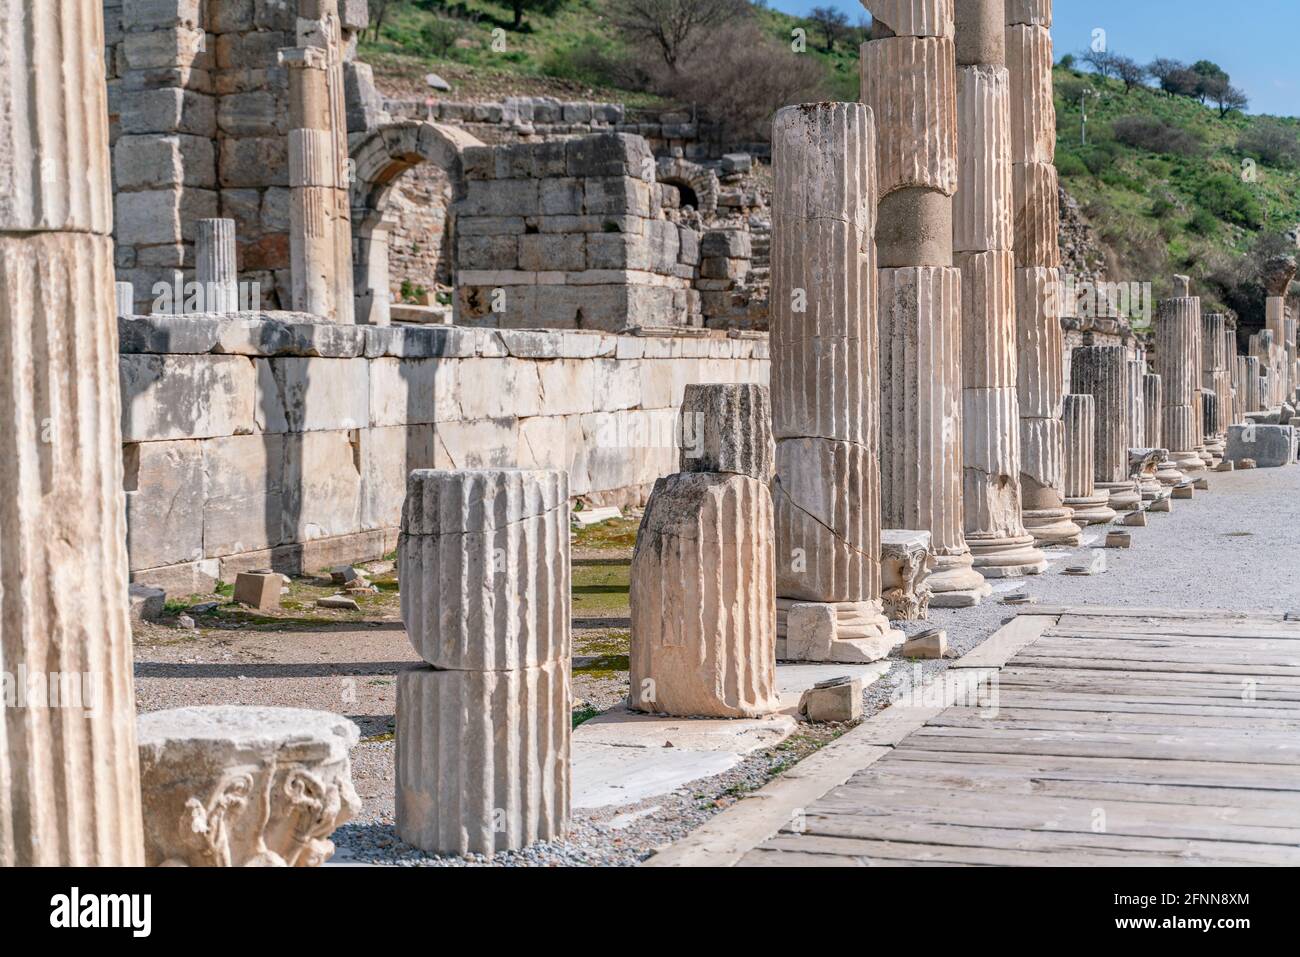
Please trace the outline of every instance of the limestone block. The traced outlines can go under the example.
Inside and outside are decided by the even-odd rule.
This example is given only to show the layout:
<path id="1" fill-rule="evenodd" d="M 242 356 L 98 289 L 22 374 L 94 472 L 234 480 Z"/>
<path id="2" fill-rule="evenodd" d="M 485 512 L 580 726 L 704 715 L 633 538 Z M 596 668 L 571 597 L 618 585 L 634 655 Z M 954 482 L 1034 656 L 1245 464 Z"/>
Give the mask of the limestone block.
<path id="1" fill-rule="evenodd" d="M 216 187 L 215 154 L 212 143 L 205 138 L 182 134 L 167 135 L 141 135 L 119 136 L 113 148 L 115 182 L 118 190 L 157 189 L 161 187 L 186 186 L 212 189 Z"/>
<path id="2" fill-rule="evenodd" d="M 588 267 L 585 237 L 581 234 L 570 235 L 560 234 L 532 234 L 518 237 L 518 261 L 520 269 L 541 271 L 552 270 L 581 270 Z"/>
<path id="3" fill-rule="evenodd" d="M 118 193 L 115 198 L 116 234 L 118 242 L 128 245 L 154 245 L 182 241 L 193 242 L 199 220 L 217 217 L 219 204 L 217 192 L 204 188 L 170 188 Z"/>
<path id="4" fill-rule="evenodd" d="M 1021 268 L 1038 267 L 1054 268 L 1060 266 L 1060 254 L 1058 240 L 1059 224 L 1058 179 L 1055 167 L 1049 163 L 1016 164 L 1013 168 L 1013 192 L 1016 265 Z"/>
<path id="5" fill-rule="evenodd" d="M 126 443 L 213 437 L 252 432 L 254 427 L 255 383 L 253 364 L 244 357 L 204 355 L 122 355 L 119 359 L 122 418 L 122 440 Z"/>
<path id="6" fill-rule="evenodd" d="M 567 831 L 571 798 L 570 745 L 571 734 L 569 662 L 565 660 L 530 668 L 499 671 L 443 671 L 422 665 L 399 672 L 396 708 L 396 814 L 398 835 L 408 843 L 434 853 L 491 855 L 496 852 L 521 848 L 539 840 L 561 840 Z"/>
<path id="7" fill-rule="evenodd" d="M 435 467 L 446 469 L 509 467 L 515 465 L 519 438 L 519 421 L 512 419 L 488 419 L 473 421 L 453 421 L 440 423 L 435 426 Z M 573 494 L 585 494 L 585 489 Z"/>
<path id="8" fill-rule="evenodd" d="M 647 183 L 653 181 L 655 167 L 653 155 L 645 139 L 637 135 L 623 134 L 599 134 L 592 136 L 571 139 L 566 144 L 567 173 L 571 176 L 596 177 L 629 176 L 644 179 Z"/>
<path id="9" fill-rule="evenodd" d="M 497 470 L 457 471 L 416 470 L 409 475 L 399 543 L 402 613 L 412 645 L 425 661 L 439 668 L 491 670 L 530 667 L 569 658 L 568 484 L 563 471 Z"/>
<path id="10" fill-rule="evenodd" d="M 165 609 L 166 593 L 163 589 L 132 583 L 129 587 L 128 597 L 130 609 L 130 616 L 132 624 L 157 621 L 163 614 Z"/>
<path id="11" fill-rule="evenodd" d="M 202 517 L 205 495 L 205 478 L 202 466 L 202 443 L 194 441 L 132 443 L 124 448 L 127 531 L 127 547 L 132 567 L 151 567 L 196 560 L 203 557 L 203 530 Z"/>
<path id="12" fill-rule="evenodd" d="M 393 529 L 399 527 L 407 476 L 412 470 L 434 468 L 437 464 L 435 451 L 434 426 L 426 425 L 394 426 L 365 429 L 360 434 L 362 479 L 361 529 Z"/>
<path id="13" fill-rule="evenodd" d="M 599 358 L 585 361 L 593 367 L 593 397 L 590 408 L 611 411 L 634 408 L 641 404 L 642 388 L 642 364 L 636 360 Z M 545 411 L 550 414 L 551 408 L 549 402 L 544 402 Z M 564 411 L 577 411 L 571 408 Z"/>
<path id="14" fill-rule="evenodd" d="M 952 37 L 954 30 L 953 3 L 948 0 L 877 0 L 864 4 L 871 13 L 873 21 L 882 24 L 894 35 L 906 37 Z"/>
<path id="15" fill-rule="evenodd" d="M 817 683 L 813 688 L 803 692 L 798 708 L 799 713 L 811 723 L 855 721 L 862 717 L 862 678 L 843 676 Z"/>
<path id="16" fill-rule="evenodd" d="M 1053 46 L 1050 32 L 1046 26 L 1011 24 L 1006 29 L 1005 49 L 1011 89 L 1011 115 L 1012 159 L 1015 164 L 1052 164 L 1055 158 L 1056 122 L 1052 80 Z"/>
<path id="17" fill-rule="evenodd" d="M 775 684 L 775 591 L 772 500 L 765 481 L 740 474 L 684 472 L 657 481 L 640 527 L 632 564 L 630 597 L 632 625 L 629 708 L 681 716 L 718 717 L 754 717 L 775 711 L 779 705 Z"/>
<path id="18" fill-rule="evenodd" d="M 459 269 L 474 270 L 515 270 L 519 265 L 519 250 L 522 240 L 531 238 L 540 240 L 540 235 L 535 237 L 517 237 L 510 235 L 478 235 L 471 234 L 459 236 L 457 242 L 457 264 Z M 537 269 L 536 264 L 525 268 Z"/>
<path id="19" fill-rule="evenodd" d="M 723 473 L 745 475 L 767 483 L 772 477 L 774 450 L 770 429 L 770 403 L 766 386 L 742 384 L 691 384 L 686 387 L 682 410 L 680 469 L 685 472 Z"/>
<path id="20" fill-rule="evenodd" d="M 255 610 L 262 611 L 275 610 L 280 607 L 281 590 L 284 586 L 284 579 L 279 573 L 267 571 L 241 572 L 236 577 L 233 596 L 234 601 L 242 603 Z"/>
<path id="21" fill-rule="evenodd" d="M 931 594 L 928 578 L 934 564 L 930 533 L 923 531 L 884 529 L 881 533 L 881 563 L 882 597 L 886 617 L 891 621 L 909 620 L 922 620 L 927 619 Z"/>
<path id="22" fill-rule="evenodd" d="M 584 181 L 583 212 L 588 215 L 604 215 L 648 217 L 651 213 L 650 188 L 644 181 L 627 176 L 609 176 L 605 177 L 589 177 Z"/>
<path id="23" fill-rule="evenodd" d="M 206 138 L 215 138 L 217 131 L 215 98 L 193 90 L 169 87 L 160 89 L 124 90 L 118 96 L 118 109 L 120 117 L 120 133 L 125 134 L 161 134 L 181 133 Z"/>
<path id="24" fill-rule="evenodd" d="M 239 435 L 212 439 L 201 443 L 206 486 L 202 503 L 202 535 L 204 552 L 207 557 L 217 557 L 273 547 L 282 543 L 283 480 L 284 476 L 284 438 L 280 435 Z"/>
<path id="25" fill-rule="evenodd" d="M 257 371 L 257 396 L 256 419 L 260 431 L 267 433 L 300 432 L 365 428 L 370 422 L 369 399 L 369 362 L 363 358 L 343 359 L 287 357 L 255 360 Z"/>
<path id="26" fill-rule="evenodd" d="M 461 417 L 458 399 L 460 361 L 453 359 L 429 358 L 401 358 L 386 356 L 369 360 L 369 422 L 374 427 L 413 425 L 442 421 Z"/>
<path id="27" fill-rule="evenodd" d="M 1295 429 L 1289 425 L 1260 425 L 1249 424 L 1229 426 L 1225 459 L 1239 464 L 1244 460 L 1253 460 L 1258 468 L 1280 467 L 1292 464 L 1296 461 Z"/>
<path id="28" fill-rule="evenodd" d="M 868 41 L 861 49 L 861 86 L 863 102 L 869 107 L 875 118 L 879 190 L 882 197 L 902 187 L 924 187 L 951 197 L 958 188 L 955 51 L 950 31 L 943 37 L 898 36 Z"/>
<path id="29" fill-rule="evenodd" d="M 955 252 L 1009 251 L 1014 248 L 1010 122 L 1010 87 L 1006 68 L 984 65 L 964 67 L 957 71 L 958 140 L 961 145 L 958 184 L 954 212 L 953 248 Z"/>
<path id="30" fill-rule="evenodd" d="M 138 719 L 140 782 L 144 805 L 145 862 L 151 866 L 320 866 L 333 855 L 332 832 L 362 808 L 352 783 L 349 750 L 360 739 L 357 725 L 339 715 L 293 708 L 205 706 L 146 713 Z"/>
<path id="31" fill-rule="evenodd" d="M 302 542 L 354 533 L 360 529 L 361 473 L 360 438 L 355 430 L 290 433 L 284 437 L 282 540 L 286 542 Z"/>

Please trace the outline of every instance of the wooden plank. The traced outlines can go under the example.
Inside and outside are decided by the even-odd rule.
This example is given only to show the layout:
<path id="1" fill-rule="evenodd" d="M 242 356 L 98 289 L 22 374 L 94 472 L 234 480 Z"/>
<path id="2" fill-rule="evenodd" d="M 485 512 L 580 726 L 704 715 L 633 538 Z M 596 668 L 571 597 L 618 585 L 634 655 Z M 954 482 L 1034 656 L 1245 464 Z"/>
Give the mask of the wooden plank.
<path id="1" fill-rule="evenodd" d="M 1277 665 L 1285 668 L 1300 669 L 1300 642 L 1274 644 L 1262 639 L 1230 648 L 1226 642 L 1200 639 L 1171 639 L 1152 636 L 1147 638 L 1119 639 L 1109 635 L 1044 635 L 1033 647 L 1025 648 L 1016 661 L 1049 656 L 1115 658 L 1148 661 L 1163 661 L 1193 663 L 1229 663 L 1247 660 L 1253 663 Z M 1290 644 L 1291 648 L 1277 646 L 1277 644 Z"/>
<path id="2" fill-rule="evenodd" d="M 1232 675 L 1289 678 L 1296 673 L 1294 669 L 1284 665 L 1256 665 L 1248 663 L 1230 664 L 1169 662 L 1170 661 L 1150 662 L 1130 660 L 1126 658 L 1100 658 L 1052 656 L 1039 657 L 1023 653 L 1016 658 L 1017 664 L 1023 667 L 1056 668 L 1085 668 L 1096 671 L 1114 671 L 1126 673 L 1159 672 L 1182 673 L 1208 675 Z"/>
<path id="3" fill-rule="evenodd" d="M 1021 701 L 1012 702 L 1003 698 L 996 709 L 957 707 L 948 709 L 928 722 L 931 727 L 981 727 L 1024 728 L 1044 730 L 1084 730 L 1095 729 L 1118 733 L 1168 733 L 1182 729 L 1207 728 L 1227 734 L 1241 734 L 1249 737 L 1252 732 L 1262 731 L 1284 733 L 1300 731 L 1300 713 L 1289 719 L 1264 718 L 1244 708 L 1236 719 L 1205 715 L 1199 711 L 1188 714 L 1136 714 L 1120 711 L 1075 711 L 1052 708 L 1025 707 Z"/>
<path id="4" fill-rule="evenodd" d="M 1280 623 L 1286 621 L 1283 614 L 1254 611 L 1244 612 L 1221 609 L 1196 609 L 1106 606 L 1064 606 L 1038 605 L 1035 614 L 1056 616 L 1075 615 L 1114 618 L 1158 618 L 1176 620 Z"/>
<path id="5" fill-rule="evenodd" d="M 1107 632 L 1115 634 L 1153 634 L 1163 636 L 1214 637 L 1233 639 L 1266 638 L 1280 640 L 1300 640 L 1300 622 L 1207 621 L 1198 619 L 1120 618 L 1085 615 L 1067 615 L 1061 616 L 1052 631 L 1070 634 L 1094 632 Z"/>
<path id="6" fill-rule="evenodd" d="M 1230 721 L 1247 721 L 1259 718 L 1300 722 L 1300 702 L 1265 702 L 1242 700 L 1240 693 L 1223 697 L 1142 695 L 1129 693 L 1107 697 L 1098 693 L 1072 693 L 1001 685 L 999 689 L 999 708 L 1003 710 L 1033 708 L 1075 712 L 1097 712 L 1134 715 L 1152 714 L 1218 717 Z"/>

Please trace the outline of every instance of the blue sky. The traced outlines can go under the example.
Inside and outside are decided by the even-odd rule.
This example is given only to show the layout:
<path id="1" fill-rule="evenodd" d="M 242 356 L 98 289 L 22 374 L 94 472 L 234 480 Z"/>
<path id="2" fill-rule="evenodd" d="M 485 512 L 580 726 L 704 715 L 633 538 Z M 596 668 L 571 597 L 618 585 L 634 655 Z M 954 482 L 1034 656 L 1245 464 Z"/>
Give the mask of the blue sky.
<path id="1" fill-rule="evenodd" d="M 1055 0 L 1053 34 L 1057 57 L 1087 48 L 1095 28 L 1105 29 L 1110 49 L 1145 63 L 1159 55 L 1187 61 L 1210 59 L 1222 66 L 1251 98 L 1251 112 L 1300 116 L 1300 0 L 1246 0 L 1212 3 L 1207 0 Z M 864 10 L 859 0 L 769 0 L 770 7 L 801 16 L 813 7 L 829 5 L 844 11 L 855 24 Z"/>

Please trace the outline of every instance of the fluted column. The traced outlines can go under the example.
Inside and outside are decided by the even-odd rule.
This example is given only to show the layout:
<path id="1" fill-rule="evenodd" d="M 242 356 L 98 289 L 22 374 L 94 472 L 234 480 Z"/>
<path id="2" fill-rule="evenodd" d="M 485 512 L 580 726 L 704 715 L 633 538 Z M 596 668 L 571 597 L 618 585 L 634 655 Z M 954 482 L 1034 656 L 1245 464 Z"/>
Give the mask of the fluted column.
<path id="1" fill-rule="evenodd" d="M 973 564 L 964 536 L 962 498 L 963 468 L 961 314 L 961 271 L 953 265 L 953 196 L 957 189 L 956 69 L 951 0 L 873 3 L 867 0 L 873 15 L 873 36 L 861 49 L 862 97 L 877 119 L 880 197 L 876 248 L 880 266 L 881 406 L 881 515 L 885 527 L 931 531 L 937 566 L 930 578 L 935 608 L 978 604 L 992 590 Z"/>
<path id="2" fill-rule="evenodd" d="M 1264 411 L 1263 382 L 1261 364 L 1258 356 L 1240 356 L 1238 360 L 1241 371 L 1241 378 L 1244 392 L 1242 410 L 1243 421 L 1246 413 Z"/>
<path id="3" fill-rule="evenodd" d="M 876 220 L 876 156 L 874 122 L 870 110 L 855 102 L 786 107 L 778 112 L 773 127 L 773 198 L 771 327 L 773 436 L 776 444 L 776 476 L 773 482 L 776 546 L 777 646 L 785 639 L 789 607 L 817 602 L 835 607 L 833 660 L 874 660 L 901 638 L 882 615 L 880 565 L 880 504 L 877 278 L 873 238 Z"/>
<path id="4" fill-rule="evenodd" d="M 353 281 L 346 113 L 343 73 L 343 51 L 339 0 L 300 0 L 296 47 L 280 51 L 280 61 L 289 71 L 290 105 L 289 153 L 292 287 L 294 309 L 344 324 L 354 323 Z"/>
<path id="5" fill-rule="evenodd" d="M 1021 511 L 1014 289 L 1009 78 L 1005 65 L 1004 0 L 964 0 L 955 7 L 958 137 L 958 182 L 953 221 L 953 250 L 962 278 L 963 501 L 965 518 L 964 533 L 976 568 L 987 577 L 1009 577 L 1043 572 L 1047 561 L 1023 526 Z"/>
<path id="6" fill-rule="evenodd" d="M 204 311 L 214 313 L 235 312 L 239 307 L 236 242 L 236 225 L 234 219 L 199 219 L 197 226 L 195 249 L 195 278 L 203 292 Z"/>
<path id="7" fill-rule="evenodd" d="M 1144 381 L 1146 366 L 1144 360 L 1134 359 L 1126 359 L 1126 407 L 1128 415 L 1128 440 L 1130 448 L 1150 448 L 1146 435 L 1145 396 Z"/>
<path id="8" fill-rule="evenodd" d="M 1117 512 L 1109 506 L 1109 493 L 1095 488 L 1095 400 L 1091 394 L 1068 394 L 1064 396 L 1062 421 L 1065 433 L 1064 477 L 1066 502 L 1073 510 L 1073 521 L 1081 527 L 1092 524 L 1104 524 L 1116 519 Z"/>
<path id="9" fill-rule="evenodd" d="M 1094 476 L 1096 489 L 1109 495 L 1109 506 L 1119 511 L 1131 511 L 1141 506 L 1141 498 L 1129 471 L 1130 427 L 1129 398 L 1130 371 L 1124 348 L 1117 346 L 1086 346 L 1073 349 L 1071 364 L 1071 389 L 1073 393 L 1092 395 L 1095 405 L 1094 434 Z"/>
<path id="10" fill-rule="evenodd" d="M 1056 129 L 1052 76 L 1051 2 L 1008 2 L 1005 33 L 1007 63 L 1011 82 L 1013 178 L 1016 268 L 1016 308 L 1023 514 L 1024 524 L 1040 544 L 1078 544 L 1080 533 L 1063 501 L 1064 434 L 1060 418 L 1064 391 L 1063 334 L 1060 322 L 1057 173 L 1054 164 Z"/>
<path id="11" fill-rule="evenodd" d="M 89 865 L 140 866 L 143 849 L 125 541 L 108 137 L 102 4 L 97 0 L 0 0 L 0 239 L 0 379 L 6 421 L 0 432 L 0 673 L 8 680 L 0 723 L 0 866 Z"/>
<path id="12" fill-rule="evenodd" d="M 1264 265 L 1262 279 L 1266 294 L 1265 329 L 1273 334 L 1268 365 L 1272 389 L 1267 401 L 1270 406 L 1278 405 L 1290 398 L 1294 385 L 1291 381 L 1293 355 L 1295 347 L 1294 328 L 1290 329 L 1290 339 L 1288 339 L 1287 298 L 1288 292 L 1297 272 L 1297 261 L 1294 255 L 1284 255 L 1271 258 Z"/>
<path id="13" fill-rule="evenodd" d="M 1170 459 L 1179 470 L 1190 476 L 1204 471 L 1205 465 L 1196 450 L 1200 433 L 1198 391 L 1200 364 L 1198 345 L 1200 338 L 1200 297 L 1183 296 L 1161 301 L 1155 318 L 1156 370 L 1161 377 L 1163 394 L 1162 432 L 1165 446 L 1170 450 Z"/>

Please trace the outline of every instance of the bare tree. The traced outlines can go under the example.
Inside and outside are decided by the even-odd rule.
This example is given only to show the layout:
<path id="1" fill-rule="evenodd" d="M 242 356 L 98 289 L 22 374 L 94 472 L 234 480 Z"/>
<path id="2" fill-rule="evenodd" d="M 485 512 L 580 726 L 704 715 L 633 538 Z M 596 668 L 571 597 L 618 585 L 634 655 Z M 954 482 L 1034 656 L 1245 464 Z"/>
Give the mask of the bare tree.
<path id="1" fill-rule="evenodd" d="M 1090 49 L 1081 54 L 1080 59 L 1091 67 L 1094 72 L 1103 78 L 1108 78 L 1115 75 L 1117 56 L 1105 50 L 1094 50 Z"/>
<path id="2" fill-rule="evenodd" d="M 378 41 L 385 18 L 389 11 L 401 6 L 404 0 L 370 0 L 369 7 L 372 36 L 372 40 Z"/>
<path id="3" fill-rule="evenodd" d="M 1212 85 L 1209 95 L 1219 111 L 1220 118 L 1225 117 L 1231 110 L 1245 111 L 1249 106 L 1249 96 L 1242 90 L 1225 81 L 1220 84 L 1216 83 Z"/>
<path id="4" fill-rule="evenodd" d="M 1148 65 L 1147 71 L 1157 82 L 1165 93 L 1171 96 L 1175 93 L 1173 81 L 1178 74 L 1187 72 L 1187 66 L 1180 61 L 1168 58 L 1157 58 Z"/>
<path id="5" fill-rule="evenodd" d="M 832 7 L 820 6 L 812 8 L 807 18 L 824 34 L 826 52 L 832 52 L 836 41 L 847 31 L 849 21 L 847 14 Z"/>
<path id="6" fill-rule="evenodd" d="M 1135 87 L 1143 84 L 1148 75 L 1148 69 L 1127 56 L 1117 56 L 1113 59 L 1116 76 L 1124 83 L 1126 95 Z"/>
<path id="7" fill-rule="evenodd" d="M 693 52 L 711 28 L 748 15 L 749 7 L 745 0 L 614 0 L 612 19 L 618 29 L 631 44 L 650 43 L 656 48 L 666 66 L 676 74 L 684 57 Z"/>

